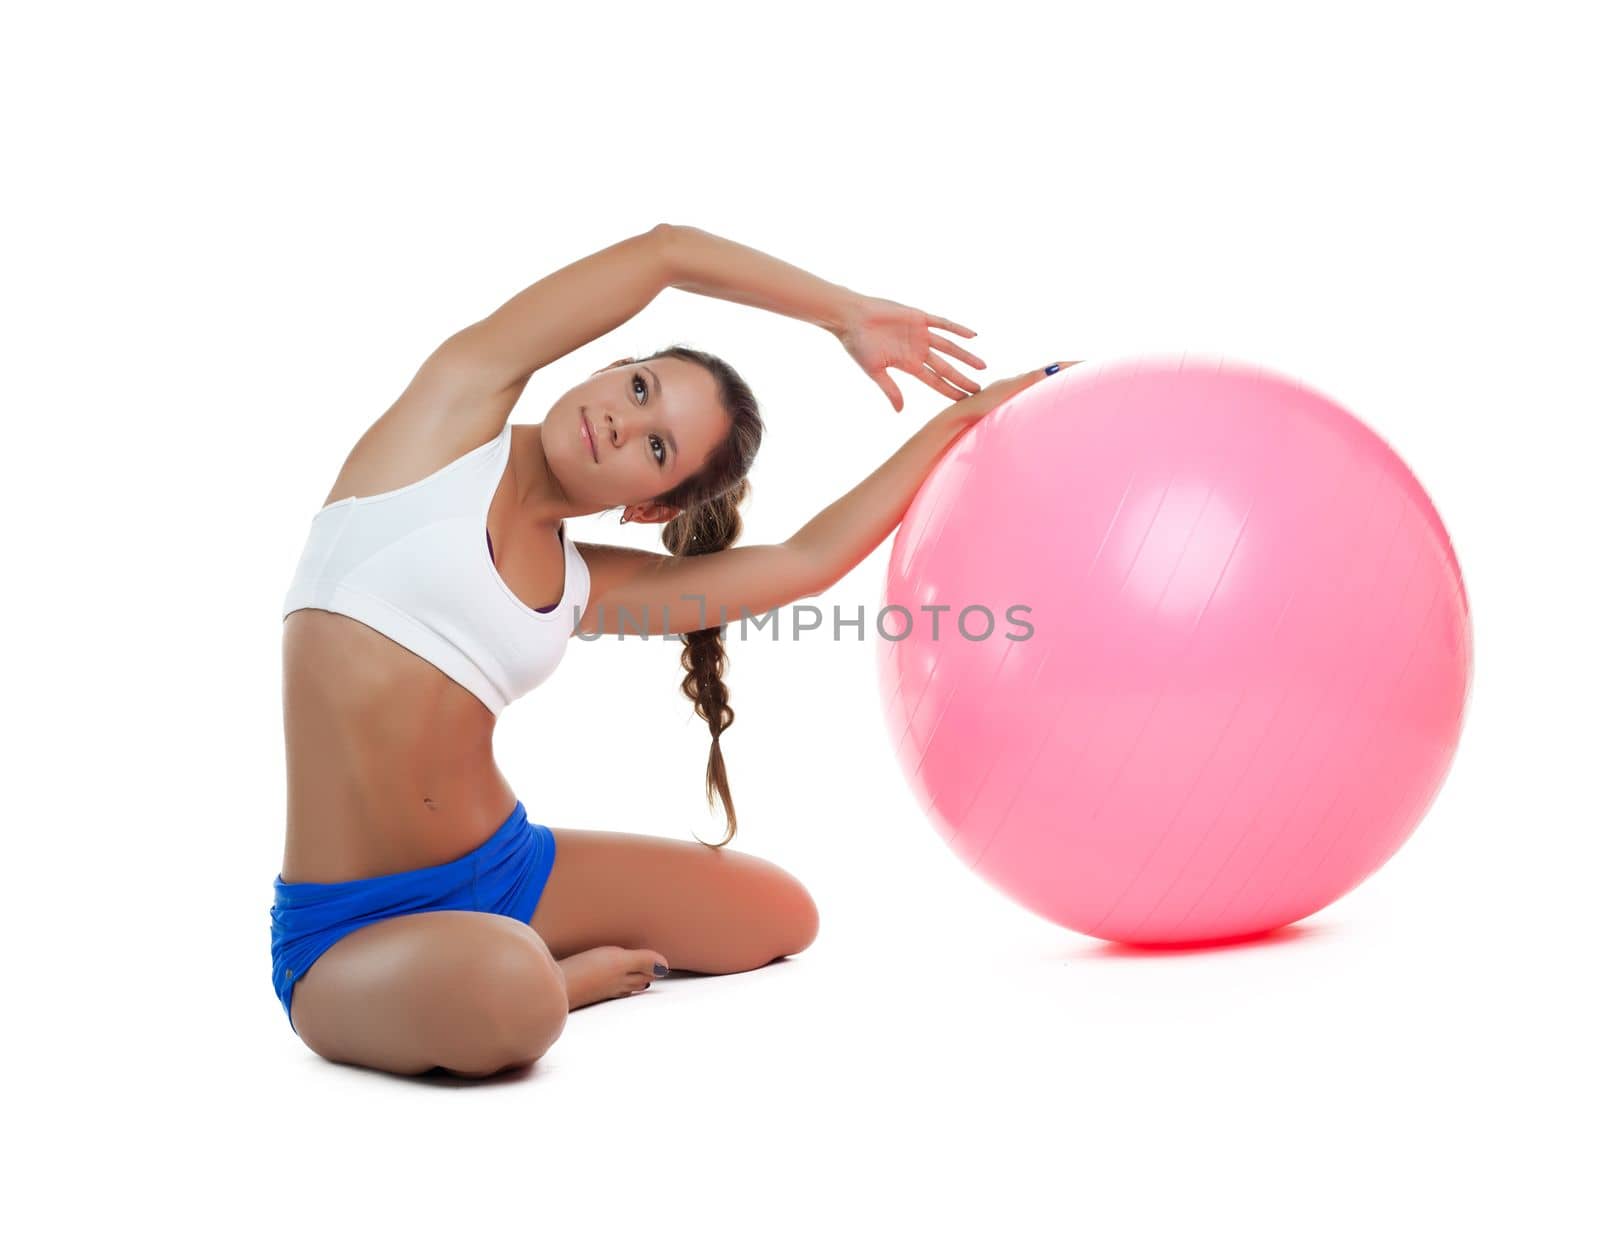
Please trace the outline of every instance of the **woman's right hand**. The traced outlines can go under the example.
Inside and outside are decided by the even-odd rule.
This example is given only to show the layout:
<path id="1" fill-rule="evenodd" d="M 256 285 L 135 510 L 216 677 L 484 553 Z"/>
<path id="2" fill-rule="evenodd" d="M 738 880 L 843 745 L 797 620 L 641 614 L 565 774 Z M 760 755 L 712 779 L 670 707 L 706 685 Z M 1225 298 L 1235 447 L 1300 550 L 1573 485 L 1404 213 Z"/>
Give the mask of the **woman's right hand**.
<path id="1" fill-rule="evenodd" d="M 977 422 L 995 408 L 1023 390 L 1048 376 L 1045 368 L 1035 368 L 1014 377 L 998 380 L 983 388 L 979 391 L 952 404 L 945 410 L 949 415 L 969 424 Z M 1063 369 L 1082 361 L 1055 362 Z"/>

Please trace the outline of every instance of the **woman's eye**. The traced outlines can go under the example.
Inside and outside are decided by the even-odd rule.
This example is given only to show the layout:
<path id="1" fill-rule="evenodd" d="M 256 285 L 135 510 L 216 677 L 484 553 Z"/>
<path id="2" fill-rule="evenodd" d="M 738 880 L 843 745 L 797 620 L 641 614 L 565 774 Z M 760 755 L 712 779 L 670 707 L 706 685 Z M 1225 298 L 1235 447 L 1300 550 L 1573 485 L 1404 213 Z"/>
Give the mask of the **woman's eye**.
<path id="1" fill-rule="evenodd" d="M 660 438 L 651 434 L 649 441 L 651 445 L 652 454 L 656 456 L 658 463 L 664 464 L 665 453 L 664 444 Z M 660 453 L 656 454 L 657 448 L 657 444 L 660 444 Z"/>
<path id="2" fill-rule="evenodd" d="M 643 378 L 639 375 L 635 374 L 633 377 L 633 382 L 639 387 L 643 387 L 647 396 L 648 393 L 648 387 Z M 644 402 L 641 398 L 641 403 Z"/>

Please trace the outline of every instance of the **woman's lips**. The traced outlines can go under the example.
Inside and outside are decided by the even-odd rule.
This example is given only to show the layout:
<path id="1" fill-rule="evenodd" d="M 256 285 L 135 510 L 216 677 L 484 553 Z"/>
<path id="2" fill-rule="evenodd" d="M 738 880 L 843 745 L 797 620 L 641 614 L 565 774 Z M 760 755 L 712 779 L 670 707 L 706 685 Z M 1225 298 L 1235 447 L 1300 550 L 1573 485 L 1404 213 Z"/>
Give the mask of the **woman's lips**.
<path id="1" fill-rule="evenodd" d="M 582 434 L 591 452 L 592 458 L 598 463 L 597 447 L 593 435 L 592 428 L 585 414 L 580 413 Z"/>

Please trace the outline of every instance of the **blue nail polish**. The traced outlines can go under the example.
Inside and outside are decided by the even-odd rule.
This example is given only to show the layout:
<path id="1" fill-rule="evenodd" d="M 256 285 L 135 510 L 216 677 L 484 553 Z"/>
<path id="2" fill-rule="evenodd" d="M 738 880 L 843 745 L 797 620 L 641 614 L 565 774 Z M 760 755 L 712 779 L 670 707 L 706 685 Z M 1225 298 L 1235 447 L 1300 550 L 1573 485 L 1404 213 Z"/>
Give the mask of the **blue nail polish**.
<path id="1" fill-rule="evenodd" d="M 1052 375 L 1059 371 L 1061 367 L 1059 364 L 1053 364 L 1045 368 L 1044 373 L 1047 375 Z"/>
<path id="2" fill-rule="evenodd" d="M 668 968 L 659 964 L 653 964 L 653 972 L 655 977 L 665 977 L 668 973 Z"/>

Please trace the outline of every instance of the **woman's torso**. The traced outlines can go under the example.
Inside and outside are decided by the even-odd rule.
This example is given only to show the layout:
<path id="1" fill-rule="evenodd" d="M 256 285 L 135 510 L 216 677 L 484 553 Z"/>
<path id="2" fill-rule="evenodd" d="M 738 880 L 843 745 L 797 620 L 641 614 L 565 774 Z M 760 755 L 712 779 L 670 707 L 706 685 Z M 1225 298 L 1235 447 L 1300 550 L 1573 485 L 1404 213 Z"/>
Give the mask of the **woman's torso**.
<path id="1" fill-rule="evenodd" d="M 483 842 L 515 807 L 516 795 L 493 761 L 494 716 L 478 697 L 420 656 L 353 618 L 323 609 L 296 609 L 283 620 L 283 697 L 287 783 L 287 832 L 281 876 L 285 882 L 332 882 L 370 877 L 448 862 Z M 510 457 L 490 502 L 485 532 L 493 541 L 493 567 L 520 601 L 528 607 L 548 607 L 563 595 L 564 549 L 552 530 L 517 527 L 515 464 L 533 427 L 513 427 Z M 382 493 L 412 483 L 464 453 L 458 443 L 445 446 L 420 461 L 414 449 L 402 457 L 365 438 L 352 452 L 325 503 Z"/>

